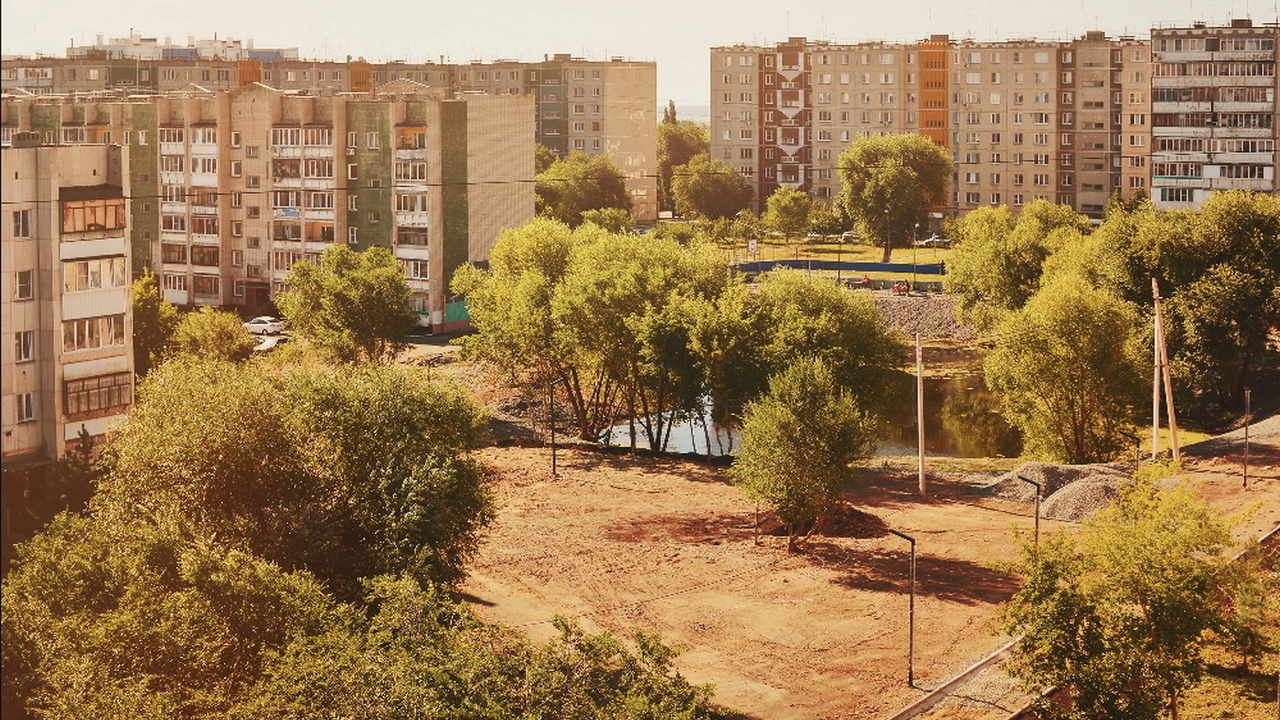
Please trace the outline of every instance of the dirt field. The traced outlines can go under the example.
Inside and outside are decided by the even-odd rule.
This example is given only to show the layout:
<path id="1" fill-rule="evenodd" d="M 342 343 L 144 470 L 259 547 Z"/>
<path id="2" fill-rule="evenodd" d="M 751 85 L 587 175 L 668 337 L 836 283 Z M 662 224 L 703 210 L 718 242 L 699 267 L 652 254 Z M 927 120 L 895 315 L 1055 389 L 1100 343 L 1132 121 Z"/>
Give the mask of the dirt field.
<path id="1" fill-rule="evenodd" d="M 723 469 L 680 460 L 561 447 L 558 456 L 559 477 L 552 477 L 550 448 L 509 446 L 484 448 L 480 457 L 496 471 L 500 513 L 461 591 L 484 617 L 521 629 L 538 641 L 550 636 L 554 615 L 575 617 L 589 630 L 608 629 L 625 637 L 634 627 L 659 632 L 666 642 L 682 650 L 676 665 L 691 681 L 715 683 L 717 701 L 758 719 L 888 718 L 1005 642 L 988 631 L 993 608 L 1015 590 L 1015 581 L 986 567 L 989 561 L 1014 555 L 1012 528 L 1031 529 L 1034 507 L 1001 501 L 975 492 L 975 484 L 991 480 L 953 472 L 930 475 L 928 497 L 919 496 L 913 462 L 877 460 L 846 499 L 859 510 L 839 530 L 811 537 L 803 553 L 788 554 L 784 535 L 753 536 L 757 508 L 729 484 Z M 1188 474 L 1211 502 L 1231 512 L 1246 512 L 1239 533 L 1256 536 L 1280 525 L 1280 432 L 1254 438 L 1249 489 L 1242 489 L 1238 447 L 1186 457 Z M 922 718 L 1005 718 L 1026 699 L 996 671 L 961 694 L 971 699 L 949 700 Z M 433 366 L 476 389 L 481 401 L 497 411 L 497 436 L 527 441 L 533 434 L 500 410 L 506 399 L 483 385 L 474 368 L 449 361 L 446 349 L 419 348 L 411 362 Z M 915 537 L 918 543 L 915 619 L 915 689 L 907 685 L 909 544 L 886 531 L 889 527 Z M 1042 533 L 1061 525 L 1042 520 Z"/>
<path id="2" fill-rule="evenodd" d="M 812 537 L 804 554 L 787 554 L 784 537 L 765 535 L 756 544 L 752 531 L 755 510 L 717 469 L 680 461 L 560 449 L 558 478 L 551 477 L 548 448 L 495 447 L 483 450 L 482 458 L 498 471 L 502 510 L 463 590 L 484 616 L 522 629 L 538 640 L 553 632 L 548 622 L 556 614 L 578 617 L 585 627 L 625 634 L 633 627 L 659 631 L 667 642 L 683 649 L 677 667 L 693 681 L 715 683 L 718 701 L 756 718 L 883 718 L 915 700 L 924 692 L 907 686 L 909 544 L 883 531 L 884 525 L 916 537 L 918 543 L 915 654 L 917 687 L 931 689 L 1001 644 L 986 628 L 994 605 L 1013 593 L 1015 582 L 985 567 L 986 561 L 1013 556 L 1012 527 L 1031 528 L 1031 508 L 978 497 L 960 476 L 930 478 L 929 497 L 920 499 L 912 472 L 865 472 L 863 487 L 849 494 L 850 503 L 872 515 L 839 537 Z M 1258 501 L 1266 504 L 1249 522 L 1256 529 L 1280 524 L 1280 483 L 1273 455 L 1269 469 L 1255 468 L 1257 485 L 1238 493 L 1239 474 L 1217 465 L 1204 468 L 1207 495 L 1233 510 Z M 1013 711 L 1020 697 L 1015 693 L 995 702 Z"/>

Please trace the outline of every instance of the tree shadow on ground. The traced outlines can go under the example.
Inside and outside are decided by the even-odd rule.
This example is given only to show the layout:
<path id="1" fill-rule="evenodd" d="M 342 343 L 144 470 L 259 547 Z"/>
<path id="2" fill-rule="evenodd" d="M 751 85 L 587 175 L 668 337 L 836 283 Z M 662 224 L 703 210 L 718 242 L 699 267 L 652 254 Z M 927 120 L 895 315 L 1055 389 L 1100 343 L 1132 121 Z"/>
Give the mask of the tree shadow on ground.
<path id="1" fill-rule="evenodd" d="M 1246 670 L 1236 667 L 1227 667 L 1220 664 L 1210 662 L 1206 668 L 1206 673 L 1211 676 L 1234 686 L 1241 697 L 1257 703 L 1269 703 L 1274 702 L 1276 695 L 1276 675 L 1269 673 L 1265 673 L 1254 670 Z"/>
<path id="2" fill-rule="evenodd" d="M 1019 587 L 1016 578 L 970 561 L 917 554 L 916 593 L 966 605 L 993 604 L 1007 600 Z M 821 566 L 840 570 L 844 573 L 837 583 L 852 589 L 905 594 L 910 591 L 910 553 L 906 550 L 881 550 L 859 549 L 818 541 L 809 541 L 801 549 L 802 553 Z"/>

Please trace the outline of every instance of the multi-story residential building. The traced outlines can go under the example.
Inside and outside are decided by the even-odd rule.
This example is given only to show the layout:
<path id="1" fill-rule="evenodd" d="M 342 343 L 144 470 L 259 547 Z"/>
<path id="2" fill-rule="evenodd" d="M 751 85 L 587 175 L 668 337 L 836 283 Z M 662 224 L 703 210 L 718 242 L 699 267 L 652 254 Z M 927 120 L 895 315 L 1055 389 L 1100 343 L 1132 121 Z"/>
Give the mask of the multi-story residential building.
<path id="1" fill-rule="evenodd" d="M 231 91 L 257 82 L 288 93 L 333 97 L 347 93 L 370 93 L 373 89 L 400 80 L 411 81 L 452 94 L 529 95 L 535 100 L 530 111 L 536 130 L 535 140 L 564 156 L 573 151 L 607 155 L 626 176 L 636 220 L 646 222 L 657 219 L 657 64 L 615 58 L 600 62 L 560 53 L 537 62 L 502 60 L 487 63 L 405 62 L 370 63 L 363 60 L 332 61 L 300 59 L 296 48 L 254 49 L 252 41 L 188 39 L 186 46 L 135 35 L 68 49 L 67 57 L 5 58 L 0 83 L 6 92 L 45 95 L 129 96 L 194 91 Z"/>
<path id="2" fill-rule="evenodd" d="M 1151 130 L 1152 134 L 1151 178 L 1153 199 L 1162 207 L 1198 207 L 1213 190 L 1242 189 L 1271 193 L 1277 192 L 1277 126 L 1280 122 L 1276 97 L 1280 87 L 1276 71 L 1276 49 L 1280 26 L 1255 27 L 1249 19 L 1238 19 L 1221 28 L 1198 23 L 1190 27 L 1153 29 L 1152 34 Z"/>
<path id="3" fill-rule="evenodd" d="M 1112 51 L 1113 55 L 1119 52 L 1123 62 L 1120 74 L 1120 113 L 1121 135 L 1119 150 L 1121 163 L 1121 185 L 1127 198 L 1139 192 L 1150 195 L 1151 181 L 1151 168 L 1150 155 L 1154 148 L 1151 135 L 1151 60 L 1152 54 L 1149 42 L 1122 39 Z"/>
<path id="4" fill-rule="evenodd" d="M 1066 203 L 1099 220 L 1113 191 L 1126 194 L 1145 189 L 1145 166 L 1135 162 L 1131 184 L 1122 183 L 1122 90 L 1147 76 L 1148 44 L 1130 39 L 1113 40 L 1099 32 L 1068 42 L 1029 40 L 984 43 L 955 41 L 943 34 L 908 44 L 870 43 L 839 44 L 797 37 L 773 46 L 729 46 L 712 48 L 712 157 L 736 167 L 755 183 L 757 210 L 779 185 L 801 188 L 822 199 L 839 193 L 838 155 L 855 138 L 868 134 L 921 133 L 952 151 L 957 166 L 948 202 L 936 215 L 955 215 L 986 205 L 1008 205 L 1016 209 L 1038 198 Z M 1133 120 L 1146 120 L 1145 92 L 1134 89 Z M 1139 142 L 1145 130 L 1132 132 Z"/>
<path id="5" fill-rule="evenodd" d="M 125 414 L 132 402 L 133 368 L 129 339 L 132 320 L 129 299 L 130 264 L 129 219 L 125 203 L 129 192 L 129 155 L 117 144 L 42 146 L 37 135 L 26 133 L 13 138 L 12 146 L 0 150 L 4 169 L 2 243 L 0 247 L 0 323 L 4 349 L 0 356 L 0 424 L 3 428 L 3 533 L 6 544 L 30 533 L 30 505 L 42 491 L 47 471 L 84 430 L 99 437 Z"/>
<path id="6" fill-rule="evenodd" d="M 392 248 L 405 270 L 422 323 L 443 330 L 452 318 L 447 285 L 455 269 L 466 261 L 484 262 L 501 229 L 525 224 L 534 216 L 532 98 L 527 95 L 450 94 L 400 79 L 372 94 L 323 97 L 291 94 L 257 83 L 225 93 L 202 90 L 123 102 L 51 97 L 4 100 L 2 124 L 5 134 L 32 132 L 47 146 L 121 142 L 129 156 L 133 189 L 129 202 L 134 270 L 149 267 L 159 276 L 166 299 L 177 304 L 239 307 L 252 314 L 283 288 L 287 269 L 299 259 L 314 258 L 336 242 L 362 249 L 375 244 Z"/>

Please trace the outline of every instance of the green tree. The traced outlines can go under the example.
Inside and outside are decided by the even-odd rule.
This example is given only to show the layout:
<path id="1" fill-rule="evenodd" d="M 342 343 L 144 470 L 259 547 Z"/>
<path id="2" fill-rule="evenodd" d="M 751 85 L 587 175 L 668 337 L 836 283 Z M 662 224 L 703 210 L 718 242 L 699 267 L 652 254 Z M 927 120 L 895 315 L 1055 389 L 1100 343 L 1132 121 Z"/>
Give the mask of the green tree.
<path id="1" fill-rule="evenodd" d="M 604 155 L 589 155 L 581 151 L 574 151 L 567 157 L 559 159 L 546 170 L 536 176 L 536 203 L 538 215 L 558 220 L 572 228 L 582 224 L 584 211 L 608 208 L 619 208 L 629 212 L 632 208 L 631 198 L 627 190 L 623 173 Z"/>
<path id="2" fill-rule="evenodd" d="M 538 142 L 535 146 L 535 175 L 543 173 L 553 165 L 559 159 L 559 155 L 552 149 Z"/>
<path id="3" fill-rule="evenodd" d="M 269 654 L 300 634 L 316 633 L 336 610 L 315 581 L 304 574 L 287 574 L 271 563 L 218 544 L 175 518 L 138 518 L 125 524 L 63 513 L 41 534 L 19 547 L 13 569 L 3 580 L 3 615 L 4 715 L 10 717 L 103 718 L 220 718 L 247 693 L 269 661 Z"/>
<path id="4" fill-rule="evenodd" d="M 692 121 L 678 121 L 675 104 L 670 100 L 658 129 L 659 200 L 662 210 L 678 210 L 675 198 L 673 179 L 674 169 L 691 163 L 696 157 L 705 159 L 709 156 L 710 141 L 708 128 L 703 124 Z"/>
<path id="5" fill-rule="evenodd" d="M 751 183 L 734 168 L 719 161 L 711 161 L 705 155 L 697 154 L 688 163 L 675 168 L 671 180 L 670 193 L 677 213 L 685 217 L 713 220 L 731 218 L 749 206 L 753 192 Z"/>
<path id="6" fill-rule="evenodd" d="M 295 332 L 309 340 L 335 360 L 346 362 L 389 360 L 404 347 L 404 338 L 417 326 L 417 318 L 410 308 L 411 291 L 400 267 L 390 250 L 374 246 L 359 254 L 342 244 L 326 249 L 318 263 L 305 261 L 294 264 L 286 277 L 287 290 L 276 297 L 277 306 Z"/>
<path id="7" fill-rule="evenodd" d="M 484 414 L 455 387 L 427 381 L 407 367 L 376 365 L 291 369 L 283 373 L 251 365 L 173 360 L 142 382 L 128 423 L 114 435 L 103 456 L 106 471 L 93 502 L 102 518 L 126 523 L 140 515 L 182 517 L 225 544 L 252 552 L 289 569 L 308 568 L 346 600 L 358 595 L 358 579 L 385 572 L 406 573 L 420 580 L 451 582 L 461 578 L 466 561 L 477 549 L 481 531 L 493 515 L 492 495 L 481 468 L 469 453 L 483 438 Z"/>
<path id="8" fill-rule="evenodd" d="M 1058 462 L 1084 463 L 1110 460 L 1127 447 L 1123 433 L 1129 428 L 1141 396 L 1144 352 L 1131 337 L 1137 315 L 1129 305 L 1076 276 L 1063 276 L 1039 292 L 1026 305 L 1000 325 L 996 346 L 983 363 L 988 383 L 1000 399 L 1004 417 L 1022 431 L 1026 450 L 1031 455 Z"/>
<path id="9" fill-rule="evenodd" d="M 766 501 L 789 527 L 789 547 L 794 543 L 795 525 L 812 522 L 838 501 L 842 485 L 850 479 L 850 462 L 872 456 L 878 424 L 860 409 L 850 393 L 840 385 L 824 362 L 813 357 L 800 360 L 769 380 L 769 392 L 747 406 L 742 429 L 742 442 L 729 473 L 750 499 Z"/>
<path id="10" fill-rule="evenodd" d="M 761 217 L 764 224 L 773 231 L 781 233 L 784 237 L 791 238 L 803 235 L 808 227 L 810 210 L 812 202 L 808 194 L 790 187 L 781 186 L 767 199 L 767 208 Z"/>
<path id="11" fill-rule="evenodd" d="M 884 246 L 883 262 L 890 262 L 893 237 L 907 237 L 909 228 L 927 224 L 927 214 L 931 206 L 942 204 L 953 168 L 952 156 L 946 149 L 921 134 L 859 136 L 840 156 L 839 165 L 842 187 L 838 200 L 846 216 L 854 221 L 861 236 Z"/>
<path id="12" fill-rule="evenodd" d="M 810 232 L 828 236 L 841 234 L 843 228 L 841 220 L 830 204 L 823 201 L 814 201 L 811 206 L 809 217 L 809 228 Z"/>
<path id="13" fill-rule="evenodd" d="M 199 357 L 234 362 L 247 360 L 258 341 L 243 325 L 238 315 L 202 305 L 198 310 L 184 314 L 172 339 L 174 351 L 177 355 Z"/>
<path id="14" fill-rule="evenodd" d="M 143 376 L 164 359 L 167 345 L 177 328 L 180 318 L 176 307 L 163 299 L 154 275 L 147 268 L 141 276 L 133 281 L 131 292 L 133 319 L 132 336 L 135 374 Z"/>
<path id="15" fill-rule="evenodd" d="M 1010 670 L 1030 691 L 1049 686 L 1070 688 L 1072 705 L 1065 709 L 1052 702 L 1039 701 L 1037 710 L 1043 717 L 1082 720 L 1157 720 L 1167 708 L 1176 719 L 1178 698 L 1201 678 L 1205 667 L 1202 649 L 1213 638 L 1240 636 L 1261 616 L 1257 609 L 1266 597 L 1253 562 L 1231 562 L 1226 552 L 1234 544 L 1229 523 L 1185 485 L 1166 491 L 1150 480 L 1140 480 L 1123 489 L 1117 501 L 1088 520 L 1077 533 L 1064 532 L 1044 539 L 1037 548 L 1028 537 L 1022 537 L 1019 561 L 1001 566 L 1024 577 L 1022 588 L 997 612 L 1003 633 L 1023 636 L 1010 663 Z"/>
<path id="16" fill-rule="evenodd" d="M 631 232 L 634 222 L 630 212 L 620 208 L 605 208 L 603 209 L 587 210 L 582 213 L 582 218 L 584 222 L 592 223 L 614 234 L 621 234 Z"/>
<path id="17" fill-rule="evenodd" d="M 989 332 L 1008 314 L 1021 308 L 1039 288 L 1046 260 L 1058 250 L 1080 244 L 1082 236 L 1090 227 L 1088 219 L 1065 205 L 1057 205 L 1044 200 L 1036 200 L 1025 207 L 1016 219 L 1007 206 L 978 208 L 952 224 L 951 229 L 956 246 L 947 264 L 948 272 L 944 279 L 946 289 L 957 297 L 957 313 L 960 318 L 974 324 L 981 332 Z"/>

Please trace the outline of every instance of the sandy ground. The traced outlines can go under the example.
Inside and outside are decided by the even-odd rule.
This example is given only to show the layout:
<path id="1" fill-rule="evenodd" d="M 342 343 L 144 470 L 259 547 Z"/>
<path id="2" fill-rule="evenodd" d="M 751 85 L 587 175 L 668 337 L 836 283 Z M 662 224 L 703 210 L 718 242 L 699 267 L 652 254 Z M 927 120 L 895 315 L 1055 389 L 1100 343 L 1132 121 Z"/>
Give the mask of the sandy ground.
<path id="1" fill-rule="evenodd" d="M 551 474 L 551 450 L 545 447 L 494 446 L 479 453 L 495 472 L 500 511 L 461 591 L 482 616 L 521 629 L 538 641 L 550 636 L 555 615 L 574 617 L 590 630 L 608 629 L 625 637 L 634 628 L 655 631 L 682 652 L 675 664 L 691 681 L 714 683 L 718 702 L 742 711 L 747 719 L 887 718 L 1004 643 L 989 627 L 995 606 L 1015 590 L 1016 581 L 991 569 L 988 562 L 1014 556 L 1013 528 L 1031 529 L 1034 507 L 986 497 L 974 487 L 992 478 L 942 473 L 930 475 L 928 496 L 920 497 L 915 472 L 904 462 L 862 471 L 861 484 L 847 494 L 848 503 L 866 513 L 829 536 L 814 535 L 801 553 L 787 553 L 785 536 L 755 534 L 756 507 L 729 483 L 723 469 L 677 459 L 604 453 L 586 448 L 560 447 L 557 477 Z M 1214 505 L 1240 515 L 1239 535 L 1256 537 L 1280 525 L 1280 428 L 1269 426 L 1251 437 L 1250 487 L 1242 488 L 1242 442 L 1187 453 L 1188 477 Z M 996 670 L 985 674 L 922 718 L 1005 718 L 1026 699 Z M 408 361 L 431 366 L 476 388 L 476 369 L 449 361 L 450 349 L 437 343 L 416 347 Z M 908 687 L 909 544 L 885 529 L 902 531 L 918 540 L 914 657 L 915 688 Z M 499 410 L 498 437 L 525 439 L 533 435 Z M 499 393 L 483 394 L 480 400 L 497 410 L 504 401 Z M 1042 533 L 1064 525 L 1042 520 Z"/>

